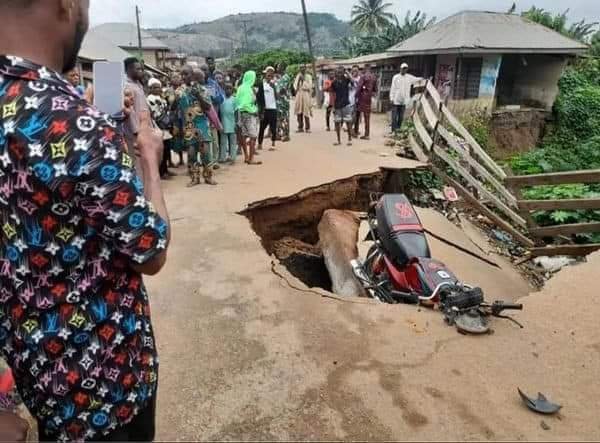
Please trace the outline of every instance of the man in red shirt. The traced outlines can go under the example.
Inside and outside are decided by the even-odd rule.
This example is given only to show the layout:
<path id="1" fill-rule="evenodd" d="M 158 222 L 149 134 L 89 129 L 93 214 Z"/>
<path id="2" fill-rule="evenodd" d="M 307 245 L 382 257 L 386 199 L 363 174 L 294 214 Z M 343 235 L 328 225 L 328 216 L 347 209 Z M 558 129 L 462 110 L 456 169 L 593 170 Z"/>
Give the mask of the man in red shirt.
<path id="1" fill-rule="evenodd" d="M 324 80 L 323 86 L 323 90 L 326 95 L 327 93 L 326 100 L 327 98 L 326 115 L 326 125 L 327 131 L 331 131 L 330 123 L 331 119 L 331 115 L 334 110 L 335 102 L 335 92 L 332 88 L 332 85 L 335 79 L 335 71 L 330 71 L 328 77 L 328 78 Z"/>

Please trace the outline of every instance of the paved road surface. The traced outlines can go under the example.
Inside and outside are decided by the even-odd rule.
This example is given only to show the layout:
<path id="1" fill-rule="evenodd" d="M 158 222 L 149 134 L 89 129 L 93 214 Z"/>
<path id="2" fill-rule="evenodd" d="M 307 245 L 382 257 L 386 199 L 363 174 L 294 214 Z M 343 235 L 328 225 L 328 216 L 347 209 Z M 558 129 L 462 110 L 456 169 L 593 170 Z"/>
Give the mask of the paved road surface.
<path id="1" fill-rule="evenodd" d="M 411 307 L 342 302 L 291 289 L 271 272 L 271 262 L 245 218 L 235 214 L 248 203 L 271 196 L 292 194 L 305 187 L 377 169 L 383 162 L 409 168 L 417 163 L 395 157 L 379 157 L 386 150 L 381 136 L 348 147 L 332 147 L 334 134 L 324 132 L 322 122 L 315 122 L 315 133 L 296 135 L 277 152 L 263 152 L 264 166 L 235 165 L 217 174 L 219 187 L 186 188 L 187 178 L 182 176 L 167 184 L 167 199 L 173 222 L 173 239 L 167 268 L 158 276 L 148 280 L 161 363 L 158 411 L 158 438 L 162 440 L 331 440 L 335 439 L 368 440 L 597 439 L 600 433 L 598 416 L 600 344 L 597 335 L 598 310 L 591 297 L 593 288 L 582 288 L 578 282 L 592 275 L 591 263 L 559 276 L 547 293 L 528 298 L 525 312 L 518 317 L 527 325 L 524 331 L 507 322 L 497 322 L 494 336 L 464 337 L 444 325 L 439 314 Z M 510 288 L 511 299 L 526 295 L 526 287 L 513 272 L 489 273 L 487 267 L 475 268 L 472 261 L 440 246 L 437 250 L 455 265 L 497 295 Z M 520 405 L 516 391 L 517 385 L 532 393 L 542 391 L 565 405 L 562 419 L 535 416 Z M 384 133 L 381 118 L 373 127 L 373 134 Z M 543 430 L 539 424 L 543 417 L 552 430 Z"/>

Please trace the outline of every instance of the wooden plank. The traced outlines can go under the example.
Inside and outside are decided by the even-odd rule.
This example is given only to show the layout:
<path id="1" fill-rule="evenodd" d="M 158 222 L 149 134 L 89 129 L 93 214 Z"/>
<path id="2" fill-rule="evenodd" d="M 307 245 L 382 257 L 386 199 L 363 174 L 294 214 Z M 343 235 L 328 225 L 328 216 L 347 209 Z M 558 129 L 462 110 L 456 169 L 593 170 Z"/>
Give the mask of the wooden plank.
<path id="1" fill-rule="evenodd" d="M 521 208 L 519 208 L 521 216 L 526 220 L 528 229 L 534 228 L 538 228 L 538 225 L 530 212 L 525 210 L 521 210 Z M 524 200 L 521 187 L 512 187 L 511 190 L 513 194 L 517 200 Z M 510 174 L 510 171 L 507 172 Z"/>
<path id="2" fill-rule="evenodd" d="M 421 147 L 414 137 L 412 133 L 411 133 L 408 138 L 409 142 L 411 148 L 415 154 L 418 160 L 424 163 L 428 163 L 429 159 L 427 155 L 426 155 Z"/>
<path id="3" fill-rule="evenodd" d="M 492 171 L 501 179 L 506 179 L 506 174 L 498 164 L 486 153 L 462 124 L 445 105 L 442 108 L 443 115 L 447 118 L 449 123 L 454 127 L 470 146 L 474 149 L 476 153 L 491 171 Z"/>
<path id="4" fill-rule="evenodd" d="M 552 237 L 562 235 L 568 235 L 600 232 L 600 225 L 599 221 L 594 223 L 585 223 L 569 224 L 534 228 L 529 231 L 531 235 L 538 237 Z"/>
<path id="5" fill-rule="evenodd" d="M 551 200 L 519 200 L 518 203 L 520 209 L 529 211 L 540 210 L 587 210 L 600 209 L 600 198 L 595 198 L 593 199 L 573 199 Z"/>
<path id="6" fill-rule="evenodd" d="M 430 127 L 435 130 L 439 122 L 439 118 L 435 114 L 430 104 L 425 95 L 422 95 L 420 101 L 425 116 Z"/>
<path id="7" fill-rule="evenodd" d="M 566 245 L 543 247 L 529 249 L 532 257 L 547 256 L 557 256 L 561 255 L 580 256 L 585 256 L 590 254 L 596 251 L 600 250 L 600 244 L 589 244 L 585 245 Z"/>
<path id="8" fill-rule="evenodd" d="M 529 175 L 525 176 L 510 176 L 506 177 L 505 182 L 510 186 L 515 187 L 519 187 L 543 185 L 553 185 L 579 183 L 600 183 L 600 169 L 594 170 L 584 170 L 568 172 L 553 173 Z"/>
<path id="9" fill-rule="evenodd" d="M 462 166 L 447 153 L 438 146 L 433 146 L 433 153 L 444 161 L 474 187 L 481 195 L 483 197 L 488 200 L 502 212 L 515 222 L 517 224 L 523 227 L 527 226 L 527 222 L 523 218 L 504 203 L 497 197 L 490 192 Z"/>
<path id="10" fill-rule="evenodd" d="M 535 246 L 534 242 L 532 241 L 499 216 L 484 205 L 477 199 L 471 195 L 469 191 L 458 182 L 446 174 L 438 168 L 432 165 L 431 170 L 449 185 L 455 188 L 456 191 L 473 207 L 483 215 L 490 219 L 499 227 L 510 234 L 517 241 L 523 245 L 530 248 Z"/>
<path id="11" fill-rule="evenodd" d="M 518 208 L 517 202 L 517 198 L 503 185 L 483 166 L 476 160 L 460 145 L 456 139 L 446 128 L 441 125 L 438 126 L 437 132 L 445 139 L 449 146 L 455 150 L 478 174 L 490 183 L 495 190 L 505 198 L 509 205 L 516 209 Z"/>
<path id="12" fill-rule="evenodd" d="M 439 109 L 442 102 L 441 98 L 438 91 L 436 89 L 431 81 L 428 81 L 426 86 L 426 90 L 429 95 L 432 99 L 435 105 L 435 109 Z"/>
<path id="13" fill-rule="evenodd" d="M 423 125 L 419 116 L 418 112 L 413 113 L 413 122 L 416 130 L 427 152 L 430 151 L 433 144 L 433 140 Z"/>

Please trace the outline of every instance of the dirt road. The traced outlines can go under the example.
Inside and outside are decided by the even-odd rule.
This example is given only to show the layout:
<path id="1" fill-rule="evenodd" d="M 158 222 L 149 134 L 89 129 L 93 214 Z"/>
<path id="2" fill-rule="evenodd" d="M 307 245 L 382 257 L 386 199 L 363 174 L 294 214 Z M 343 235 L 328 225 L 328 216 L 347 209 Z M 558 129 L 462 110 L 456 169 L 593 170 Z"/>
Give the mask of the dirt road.
<path id="1" fill-rule="evenodd" d="M 407 168 L 417 164 L 397 157 L 382 157 L 378 154 L 389 151 L 380 135 L 369 142 L 357 141 L 353 147 L 332 147 L 333 133 L 324 133 L 322 121 L 316 121 L 313 135 L 296 135 L 277 152 L 262 153 L 263 166 L 236 165 L 218 173 L 219 187 L 186 188 L 187 179 L 182 176 L 167 184 L 167 197 L 174 228 L 168 264 L 163 273 L 147 281 L 152 300 L 153 316 L 161 360 L 158 412 L 158 439 L 163 440 L 335 440 L 339 439 L 368 440 L 600 439 L 600 422 L 597 418 L 600 341 L 596 335 L 599 310 L 593 299 L 593 289 L 579 282 L 592 279 L 600 258 L 559 275 L 544 292 L 525 299 L 526 310 L 517 317 L 527 326 L 522 330 L 509 322 L 497 321 L 492 336 L 466 338 L 444 324 L 439 314 L 406 306 L 384 306 L 365 300 L 343 302 L 321 297 L 319 293 L 292 289 L 271 271 L 271 260 L 245 218 L 236 214 L 250 202 L 273 196 L 291 194 L 303 188 L 377 169 L 383 163 Z M 436 249 L 458 274 L 465 273 L 495 296 L 510 291 L 511 299 L 527 295 L 527 287 L 513 271 L 491 273 L 487 267 L 475 268 L 471 259 L 440 246 Z M 528 411 L 519 402 L 517 386 L 533 394 L 541 391 L 565 406 L 560 417 L 541 417 Z M 376 121 L 373 134 L 383 134 L 382 120 Z M 542 419 L 550 430 L 541 429 Z"/>

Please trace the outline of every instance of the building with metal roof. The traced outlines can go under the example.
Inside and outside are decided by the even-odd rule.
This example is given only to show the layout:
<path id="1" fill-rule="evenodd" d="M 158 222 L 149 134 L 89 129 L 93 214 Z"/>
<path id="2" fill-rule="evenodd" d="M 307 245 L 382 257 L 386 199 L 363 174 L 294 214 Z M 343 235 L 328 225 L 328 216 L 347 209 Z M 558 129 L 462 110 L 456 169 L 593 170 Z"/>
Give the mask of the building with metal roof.
<path id="1" fill-rule="evenodd" d="M 463 11 L 445 19 L 414 36 L 388 49 L 390 53 L 406 55 L 449 54 L 469 54 L 473 53 L 482 54 L 512 53 L 541 54 L 566 54 L 575 55 L 587 52 L 587 46 L 519 15 L 482 11 Z"/>
<path id="2" fill-rule="evenodd" d="M 384 53 L 368 55 L 337 62 L 342 65 L 375 65 L 380 78 L 380 93 L 377 109 L 389 109 L 389 91 L 393 76 L 398 72 L 401 63 L 409 63 L 411 74 L 432 80 L 452 110 L 458 113 L 475 109 L 484 109 L 489 113 L 501 109 L 534 109 L 551 110 L 558 92 L 558 81 L 569 61 L 589 50 L 586 45 L 518 15 L 483 11 L 463 11 L 438 22 L 416 35 L 390 48 Z"/>
<path id="3" fill-rule="evenodd" d="M 105 23 L 92 28 L 88 32 L 86 39 L 91 39 L 92 42 L 97 41 L 108 41 L 113 45 L 125 51 L 131 56 L 139 56 L 138 39 L 137 27 L 133 24 L 129 23 Z M 171 51 L 168 46 L 145 31 L 141 30 L 142 50 L 143 62 L 161 70 L 165 68 L 167 53 Z"/>

